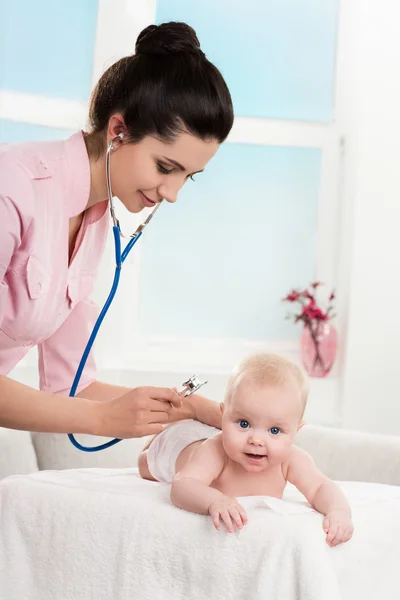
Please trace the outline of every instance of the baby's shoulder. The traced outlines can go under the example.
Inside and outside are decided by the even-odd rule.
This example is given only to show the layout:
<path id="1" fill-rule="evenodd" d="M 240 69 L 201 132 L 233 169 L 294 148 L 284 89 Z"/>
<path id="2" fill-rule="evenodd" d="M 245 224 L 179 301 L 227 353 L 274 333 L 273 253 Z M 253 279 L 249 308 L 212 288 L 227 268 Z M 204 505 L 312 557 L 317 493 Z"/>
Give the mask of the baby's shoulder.
<path id="1" fill-rule="evenodd" d="M 294 467 L 312 458 L 308 452 L 297 446 L 293 445 L 286 459 L 282 464 L 282 472 L 286 480 L 287 478 L 287 474 L 290 467 Z"/>
<path id="2" fill-rule="evenodd" d="M 211 454 L 214 458 L 220 462 L 225 466 L 226 465 L 227 457 L 222 441 L 222 433 L 220 432 L 205 440 L 201 444 L 208 454 Z"/>
<path id="3" fill-rule="evenodd" d="M 222 441 L 222 433 L 220 432 L 206 439 L 202 442 L 202 446 L 204 446 L 210 449 L 214 452 L 218 453 L 225 454 L 225 452 Z"/>

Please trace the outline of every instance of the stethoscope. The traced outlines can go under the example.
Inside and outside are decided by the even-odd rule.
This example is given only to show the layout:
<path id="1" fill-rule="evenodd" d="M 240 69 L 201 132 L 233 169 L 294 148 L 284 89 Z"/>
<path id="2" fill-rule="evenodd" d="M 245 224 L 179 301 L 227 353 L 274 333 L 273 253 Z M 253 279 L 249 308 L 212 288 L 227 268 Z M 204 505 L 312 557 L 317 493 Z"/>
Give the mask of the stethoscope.
<path id="1" fill-rule="evenodd" d="M 69 395 L 70 397 L 74 397 L 84 368 L 91 349 L 101 325 L 118 289 L 122 265 L 136 242 L 139 240 L 145 228 L 161 205 L 160 201 L 144 222 L 138 226 L 134 233 L 130 236 L 130 240 L 121 253 L 121 237 L 125 237 L 122 233 L 118 219 L 116 217 L 111 186 L 110 169 L 110 156 L 112 151 L 116 150 L 115 142 L 121 142 L 125 134 L 121 133 L 110 141 L 107 147 L 106 156 L 106 176 L 108 197 L 111 215 L 113 222 L 113 231 L 115 246 L 115 252 L 116 266 L 114 278 L 111 290 L 95 324 L 79 364 Z M 207 381 L 201 382 L 195 374 L 187 381 L 183 383 L 181 389 L 177 391 L 184 397 L 187 397 L 194 393 L 207 383 Z M 68 434 L 69 439 L 74 446 L 80 450 L 88 452 L 93 452 L 103 450 L 116 444 L 123 440 L 116 438 L 98 446 L 88 447 L 81 445 L 75 438 L 73 434 Z"/>

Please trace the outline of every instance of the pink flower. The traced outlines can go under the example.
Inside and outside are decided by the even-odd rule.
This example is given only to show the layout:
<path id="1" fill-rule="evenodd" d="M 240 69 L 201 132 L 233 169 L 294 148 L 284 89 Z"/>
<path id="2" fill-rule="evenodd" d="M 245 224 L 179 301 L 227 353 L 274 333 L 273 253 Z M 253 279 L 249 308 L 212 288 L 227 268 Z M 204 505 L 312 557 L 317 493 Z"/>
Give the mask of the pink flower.
<path id="1" fill-rule="evenodd" d="M 310 319 L 314 319 L 320 321 L 324 321 L 328 319 L 328 315 L 322 311 L 318 308 L 314 309 L 315 310 L 310 311 L 309 315 Z"/>
<path id="2" fill-rule="evenodd" d="M 300 294 L 297 290 L 293 290 L 282 300 L 285 301 L 294 302 L 298 300 L 300 298 Z"/>
<path id="3" fill-rule="evenodd" d="M 315 301 L 310 301 L 308 305 L 304 306 L 302 312 L 301 317 L 305 320 L 314 320 L 323 321 L 328 319 L 328 314 L 323 312 L 320 308 L 316 307 Z"/>
<path id="4" fill-rule="evenodd" d="M 299 312 L 289 315 L 294 321 L 296 323 L 303 320 L 304 325 L 311 327 L 314 322 L 328 321 L 332 316 L 333 305 L 329 305 L 325 312 L 318 306 L 316 298 L 317 288 L 324 284 L 319 281 L 315 281 L 306 289 L 299 291 L 296 289 L 292 289 L 286 297 L 281 300 L 300 304 Z M 332 291 L 328 301 L 331 302 L 335 299 L 335 293 Z"/>
<path id="5" fill-rule="evenodd" d="M 309 299 L 307 300 L 315 301 L 315 297 L 307 290 L 304 290 L 301 294 L 304 298 Z"/>

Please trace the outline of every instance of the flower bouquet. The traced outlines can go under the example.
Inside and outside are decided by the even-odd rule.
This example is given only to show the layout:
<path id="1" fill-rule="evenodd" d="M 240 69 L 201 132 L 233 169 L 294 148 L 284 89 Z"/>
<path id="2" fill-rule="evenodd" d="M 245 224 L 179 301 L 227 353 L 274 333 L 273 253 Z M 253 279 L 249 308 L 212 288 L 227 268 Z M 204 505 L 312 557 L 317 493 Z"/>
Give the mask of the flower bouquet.
<path id="1" fill-rule="evenodd" d="M 286 318 L 293 319 L 295 323 L 303 322 L 303 332 L 301 338 L 301 358 L 305 369 L 311 377 L 324 377 L 329 373 L 335 361 L 337 349 L 337 334 L 336 330 L 329 321 L 334 317 L 333 310 L 333 303 L 336 294 L 332 291 L 329 296 L 327 309 L 323 310 L 317 302 L 317 291 L 323 284 L 317 281 L 310 285 L 308 289 L 300 290 L 293 289 L 282 301 L 298 305 L 298 310 L 293 313 L 288 313 Z"/>

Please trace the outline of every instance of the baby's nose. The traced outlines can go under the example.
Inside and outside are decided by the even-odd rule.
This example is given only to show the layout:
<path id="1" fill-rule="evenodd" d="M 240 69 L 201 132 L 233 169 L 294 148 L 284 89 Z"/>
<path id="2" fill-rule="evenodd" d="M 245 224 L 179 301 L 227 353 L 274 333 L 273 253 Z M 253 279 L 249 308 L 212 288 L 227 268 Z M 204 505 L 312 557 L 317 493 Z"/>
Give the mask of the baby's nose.
<path id="1" fill-rule="evenodd" d="M 257 435 L 253 435 L 250 440 L 250 442 L 254 445 L 260 446 L 264 446 L 265 444 L 265 442 L 262 436 Z"/>

